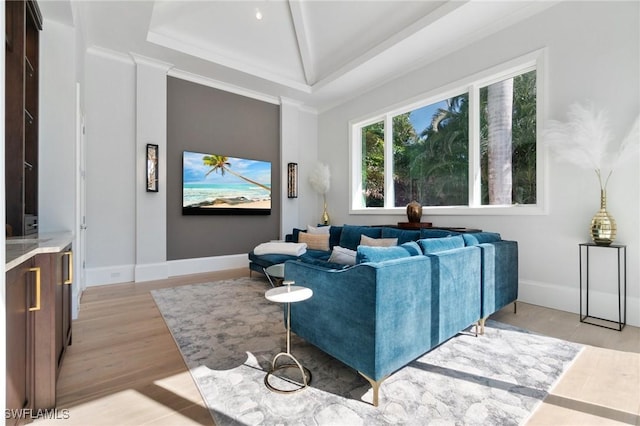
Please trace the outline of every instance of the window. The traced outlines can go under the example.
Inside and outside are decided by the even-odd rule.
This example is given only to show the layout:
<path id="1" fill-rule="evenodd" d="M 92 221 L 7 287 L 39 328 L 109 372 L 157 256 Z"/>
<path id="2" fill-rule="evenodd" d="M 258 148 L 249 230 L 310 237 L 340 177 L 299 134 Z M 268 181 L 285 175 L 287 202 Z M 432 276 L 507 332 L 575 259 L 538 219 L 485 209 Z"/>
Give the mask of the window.
<path id="1" fill-rule="evenodd" d="M 381 114 L 367 120 L 352 124 L 352 152 L 354 161 L 352 165 L 352 211 L 377 211 L 381 209 L 403 209 L 409 202 L 416 200 L 426 207 L 439 209 L 454 208 L 459 215 L 461 209 L 511 208 L 517 206 L 541 207 L 540 180 L 540 148 L 535 140 L 539 111 L 539 73 L 541 65 L 541 55 L 537 53 L 533 59 L 521 60 L 463 83 L 441 95 L 430 96 L 421 102 Z"/>
<path id="2" fill-rule="evenodd" d="M 536 71 L 534 70 L 480 88 L 480 132 L 482 205 L 536 204 Z"/>

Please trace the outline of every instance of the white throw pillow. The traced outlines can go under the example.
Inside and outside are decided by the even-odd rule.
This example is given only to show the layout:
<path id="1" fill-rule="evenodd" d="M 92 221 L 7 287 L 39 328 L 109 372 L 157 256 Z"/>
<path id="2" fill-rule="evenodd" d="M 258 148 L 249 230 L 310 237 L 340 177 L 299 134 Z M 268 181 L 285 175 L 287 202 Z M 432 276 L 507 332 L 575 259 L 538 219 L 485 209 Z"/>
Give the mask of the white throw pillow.
<path id="1" fill-rule="evenodd" d="M 372 238 L 367 236 L 363 234 L 361 236 L 360 245 L 380 247 L 385 247 L 396 246 L 399 238 Z"/>
<path id="2" fill-rule="evenodd" d="M 356 257 L 357 252 L 340 246 L 335 246 L 332 251 L 332 253 L 328 261 L 330 262 L 348 265 L 355 265 Z"/>
<path id="3" fill-rule="evenodd" d="M 330 226 L 324 226 L 316 227 L 309 225 L 307 227 L 307 233 L 312 234 L 329 234 L 330 230 Z"/>

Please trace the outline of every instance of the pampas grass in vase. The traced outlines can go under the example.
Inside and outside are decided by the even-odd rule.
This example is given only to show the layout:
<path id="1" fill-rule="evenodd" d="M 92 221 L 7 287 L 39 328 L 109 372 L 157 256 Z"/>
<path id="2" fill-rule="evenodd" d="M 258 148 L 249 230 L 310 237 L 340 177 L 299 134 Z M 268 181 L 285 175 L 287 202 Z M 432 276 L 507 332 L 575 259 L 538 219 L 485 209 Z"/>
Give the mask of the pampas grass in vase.
<path id="1" fill-rule="evenodd" d="M 619 144 L 615 145 L 606 111 L 602 109 L 597 109 L 591 104 L 584 105 L 576 103 L 569 106 L 567 122 L 551 120 L 547 123 L 543 136 L 545 144 L 556 154 L 556 158 L 562 161 L 566 161 L 583 168 L 593 169 L 597 175 L 601 193 L 600 209 L 593 218 L 591 222 L 590 233 L 595 244 L 608 246 L 615 240 L 617 230 L 615 221 L 606 208 L 606 189 L 610 178 L 615 168 L 619 166 L 625 161 L 634 157 L 638 150 L 640 135 L 640 117 L 636 119 L 631 128 Z"/>
<path id="2" fill-rule="evenodd" d="M 326 194 L 330 188 L 330 181 L 331 175 L 329 166 L 319 161 L 312 170 L 309 176 L 309 181 L 313 189 L 321 195 L 323 196 L 323 211 L 321 221 L 324 225 L 329 225 L 330 219 L 327 211 Z"/>

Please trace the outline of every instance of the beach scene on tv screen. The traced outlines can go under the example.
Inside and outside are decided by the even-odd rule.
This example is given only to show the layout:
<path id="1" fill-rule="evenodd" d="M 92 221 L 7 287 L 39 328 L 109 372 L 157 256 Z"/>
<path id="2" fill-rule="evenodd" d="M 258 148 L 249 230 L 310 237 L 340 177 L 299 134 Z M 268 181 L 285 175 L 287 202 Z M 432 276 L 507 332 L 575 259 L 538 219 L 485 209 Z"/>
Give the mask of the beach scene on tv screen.
<path id="1" fill-rule="evenodd" d="M 213 209 L 218 208 L 271 209 L 271 163 L 262 161 L 212 154 L 184 151 L 183 156 L 183 207 L 192 208 Z"/>

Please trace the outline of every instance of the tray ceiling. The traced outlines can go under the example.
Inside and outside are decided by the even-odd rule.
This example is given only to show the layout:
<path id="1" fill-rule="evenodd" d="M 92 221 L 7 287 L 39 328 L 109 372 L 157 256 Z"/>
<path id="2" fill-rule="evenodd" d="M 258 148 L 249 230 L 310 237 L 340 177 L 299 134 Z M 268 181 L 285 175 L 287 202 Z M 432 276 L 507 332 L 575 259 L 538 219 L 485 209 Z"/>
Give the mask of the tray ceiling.
<path id="1" fill-rule="evenodd" d="M 136 54 L 172 64 L 176 73 L 184 72 L 270 96 L 285 96 L 319 109 L 334 105 L 402 74 L 436 60 L 451 52 L 551 6 L 554 2 L 526 1 L 446 1 L 362 0 L 346 1 L 298 0 L 228 1 L 45 1 L 40 4 L 45 18 L 69 24 L 80 24 L 87 46 L 125 54 Z"/>

